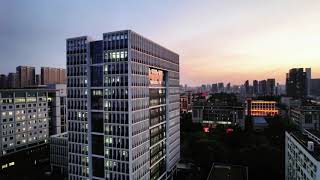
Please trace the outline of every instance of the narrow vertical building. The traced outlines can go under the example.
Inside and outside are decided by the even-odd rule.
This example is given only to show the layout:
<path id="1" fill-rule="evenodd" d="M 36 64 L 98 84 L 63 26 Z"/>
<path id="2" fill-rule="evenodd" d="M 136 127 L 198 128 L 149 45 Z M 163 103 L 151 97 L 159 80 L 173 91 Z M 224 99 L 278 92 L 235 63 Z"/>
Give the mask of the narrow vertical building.
<path id="1" fill-rule="evenodd" d="M 5 74 L 1 74 L 0 77 L 0 89 L 6 89 L 8 85 L 8 83 L 7 76 Z"/>
<path id="2" fill-rule="evenodd" d="M 267 87 L 267 95 L 272 96 L 276 95 L 275 94 L 275 79 L 267 79 L 266 83 Z"/>
<path id="3" fill-rule="evenodd" d="M 18 82 L 17 78 L 17 74 L 15 73 L 9 73 L 7 79 L 7 87 L 8 89 L 12 89 L 17 88 Z"/>
<path id="4" fill-rule="evenodd" d="M 126 30 L 103 34 L 103 40 L 93 41 L 86 36 L 67 39 L 68 110 L 69 148 L 69 179 L 120 179 L 124 180 L 139 179 L 166 179 L 171 177 L 180 158 L 180 115 L 179 92 L 179 55 L 132 31 Z"/>

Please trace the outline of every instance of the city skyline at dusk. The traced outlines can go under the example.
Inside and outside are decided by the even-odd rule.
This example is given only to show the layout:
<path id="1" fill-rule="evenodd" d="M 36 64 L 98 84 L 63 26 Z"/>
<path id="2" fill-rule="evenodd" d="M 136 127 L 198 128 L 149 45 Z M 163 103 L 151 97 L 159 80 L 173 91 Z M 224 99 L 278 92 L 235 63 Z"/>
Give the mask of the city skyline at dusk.
<path id="1" fill-rule="evenodd" d="M 320 180 L 320 10 L 320 1 L 282 0 L 227 0 L 223 1 L 215 0 L 165 0 L 159 1 L 137 0 L 132 1 L 120 0 L 57 0 L 53 1 L 31 0 L 27 1 L 3 0 L 0 5 L 0 179 L 25 180 L 218 180 L 232 179 L 241 180 L 312 180 Z"/>
<path id="2" fill-rule="evenodd" d="M 217 82 L 230 82 L 234 84 L 243 84 L 245 80 L 276 78 L 277 82 L 285 84 L 285 74 L 289 69 L 297 67 L 311 67 L 313 78 L 320 78 L 320 54 L 318 49 L 320 45 L 320 26 L 318 22 L 320 3 L 313 1 L 304 2 L 300 1 L 270 1 L 266 3 L 258 1 L 232 1 L 232 3 L 213 1 L 204 1 L 200 3 L 189 1 L 169 1 L 153 2 L 143 1 L 127 2 L 123 1 L 111 2 L 94 1 L 89 4 L 82 1 L 76 3 L 59 1 L 48 3 L 39 1 L 21 2 L 8 1 L 0 3 L 0 25 L 5 28 L 0 29 L 0 53 L 7 66 L 0 66 L 0 73 L 14 72 L 17 65 L 48 66 L 65 67 L 65 38 L 86 34 L 92 35 L 94 39 L 101 39 L 101 33 L 121 29 L 130 29 L 142 33 L 148 38 L 152 38 L 161 45 L 173 50 L 180 54 L 181 71 L 181 84 L 187 84 L 192 86 Z"/>

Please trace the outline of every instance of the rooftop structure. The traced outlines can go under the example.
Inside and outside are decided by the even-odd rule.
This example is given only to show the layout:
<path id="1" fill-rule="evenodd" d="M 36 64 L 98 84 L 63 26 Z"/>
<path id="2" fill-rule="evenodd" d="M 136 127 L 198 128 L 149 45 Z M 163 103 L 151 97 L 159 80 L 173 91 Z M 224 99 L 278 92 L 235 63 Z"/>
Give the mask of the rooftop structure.
<path id="1" fill-rule="evenodd" d="M 217 165 L 213 164 L 212 166 L 209 174 L 207 180 L 248 180 L 248 167 L 232 165 Z"/>
<path id="2" fill-rule="evenodd" d="M 312 130 L 303 130 L 305 131 L 300 131 L 286 132 L 285 147 L 285 166 L 286 164 L 285 179 L 287 180 L 304 178 L 305 179 L 320 179 L 320 143 L 320 139 L 319 132 Z"/>

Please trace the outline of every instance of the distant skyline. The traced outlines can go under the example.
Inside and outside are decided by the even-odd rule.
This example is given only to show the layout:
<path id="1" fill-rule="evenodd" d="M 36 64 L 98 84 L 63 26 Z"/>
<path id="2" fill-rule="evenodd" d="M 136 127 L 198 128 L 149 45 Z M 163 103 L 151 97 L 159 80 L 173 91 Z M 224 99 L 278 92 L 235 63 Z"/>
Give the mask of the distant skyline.
<path id="1" fill-rule="evenodd" d="M 91 36 L 95 39 L 101 39 L 101 33 L 126 29 L 131 29 L 178 53 L 180 57 L 180 68 L 181 84 L 187 84 L 192 86 L 217 82 L 230 82 L 234 84 L 242 84 L 247 80 L 274 78 L 283 85 L 285 78 L 285 74 L 289 69 L 297 67 L 312 67 L 312 78 L 320 78 L 320 1 L 282 0 L 272 0 L 268 1 L 252 0 L 248 1 L 229 0 L 225 1 L 209 0 L 198 2 L 190 0 L 180 1 L 165 0 L 161 1 L 149 1 L 145 0 L 129 1 L 122 0 L 114 1 L 104 1 L 98 0 L 86 1 L 82 0 L 76 1 L 69 0 L 45 1 L 38 0 L 22 1 L 0 1 L 0 73 L 14 72 L 16 66 L 21 65 L 43 66 L 58 67 L 65 68 L 65 39 L 71 37 L 85 35 Z"/>

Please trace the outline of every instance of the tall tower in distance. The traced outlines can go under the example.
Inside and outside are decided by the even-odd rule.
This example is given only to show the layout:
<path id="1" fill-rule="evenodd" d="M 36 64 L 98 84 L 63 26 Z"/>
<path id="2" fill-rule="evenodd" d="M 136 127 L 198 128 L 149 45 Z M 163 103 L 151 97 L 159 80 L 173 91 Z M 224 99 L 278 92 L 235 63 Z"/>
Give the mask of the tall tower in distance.
<path id="1" fill-rule="evenodd" d="M 311 72 L 311 68 L 307 68 L 306 67 L 305 72 L 303 68 L 292 68 L 294 69 L 290 69 L 286 76 L 286 90 L 287 96 L 297 98 L 302 98 L 308 96 L 308 91 L 310 91 L 310 84 Z"/>
<path id="2" fill-rule="evenodd" d="M 154 179 L 165 179 L 171 177 L 180 158 L 180 119 L 179 88 L 179 55 L 134 32 L 130 30 L 103 33 L 103 40 L 94 41 L 86 36 L 71 38 L 66 40 L 68 107 L 68 129 L 69 179 L 119 179 L 123 180 Z"/>

